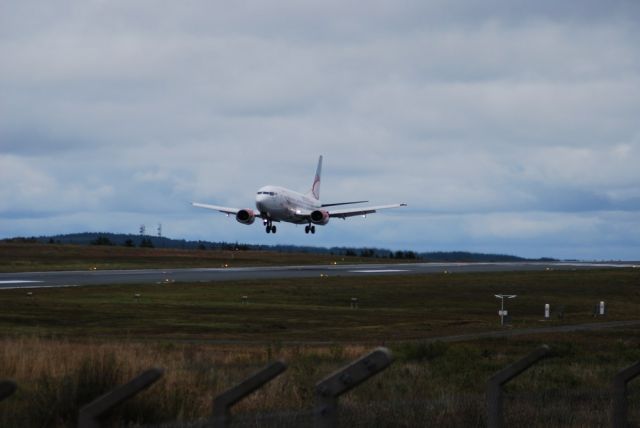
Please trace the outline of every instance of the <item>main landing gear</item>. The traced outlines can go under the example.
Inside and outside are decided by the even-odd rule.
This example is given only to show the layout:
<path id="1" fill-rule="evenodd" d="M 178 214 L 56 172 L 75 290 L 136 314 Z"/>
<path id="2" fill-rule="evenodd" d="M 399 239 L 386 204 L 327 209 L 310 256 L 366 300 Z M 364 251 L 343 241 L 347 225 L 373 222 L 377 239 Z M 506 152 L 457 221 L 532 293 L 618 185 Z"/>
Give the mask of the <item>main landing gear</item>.
<path id="1" fill-rule="evenodd" d="M 275 234 L 277 230 L 277 229 L 275 225 L 273 225 L 271 220 L 264 220 L 263 222 L 266 227 L 266 233 L 271 233 Z"/>
<path id="2" fill-rule="evenodd" d="M 311 232 L 313 234 L 315 234 L 315 226 L 313 225 L 308 225 L 306 226 L 305 227 L 305 233 L 307 234 Z"/>

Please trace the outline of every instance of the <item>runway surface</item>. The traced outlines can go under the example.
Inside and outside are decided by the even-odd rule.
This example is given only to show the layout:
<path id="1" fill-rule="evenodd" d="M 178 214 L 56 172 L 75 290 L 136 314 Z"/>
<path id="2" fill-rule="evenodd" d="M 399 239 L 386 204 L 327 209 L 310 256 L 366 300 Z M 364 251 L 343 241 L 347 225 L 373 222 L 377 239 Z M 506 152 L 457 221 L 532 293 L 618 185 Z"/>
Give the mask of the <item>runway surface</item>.
<path id="1" fill-rule="evenodd" d="M 296 266 L 224 268 L 120 270 L 101 270 L 50 272 L 0 273 L 0 289 L 57 287 L 89 285 L 162 283 L 173 282 L 202 282 L 259 279 L 305 278 L 325 276 L 339 276 L 360 277 L 370 275 L 413 275 L 442 273 L 532 271 L 600 269 L 609 268 L 640 268 L 632 263 L 611 263 L 555 262 L 551 263 L 533 262 L 519 262 L 515 263 L 428 263 L 382 264 Z"/>

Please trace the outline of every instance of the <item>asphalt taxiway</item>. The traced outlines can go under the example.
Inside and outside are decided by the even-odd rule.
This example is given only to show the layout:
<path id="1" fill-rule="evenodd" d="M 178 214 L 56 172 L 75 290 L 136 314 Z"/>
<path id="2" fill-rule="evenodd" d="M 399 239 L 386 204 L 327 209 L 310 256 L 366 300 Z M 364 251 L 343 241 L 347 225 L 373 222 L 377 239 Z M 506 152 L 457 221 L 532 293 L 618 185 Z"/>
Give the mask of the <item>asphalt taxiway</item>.
<path id="1" fill-rule="evenodd" d="M 380 264 L 287 266 L 253 267 L 240 267 L 177 269 L 111 270 L 66 271 L 50 272 L 0 273 L 0 289 L 58 287 L 92 285 L 123 284 L 151 284 L 177 282 L 202 282 L 267 279 L 326 277 L 338 276 L 360 277 L 370 275 L 413 275 L 442 273 L 532 271 L 567 270 L 626 268 L 639 268 L 640 266 L 630 263 L 538 262 L 517 262 L 513 263 L 428 263 Z"/>

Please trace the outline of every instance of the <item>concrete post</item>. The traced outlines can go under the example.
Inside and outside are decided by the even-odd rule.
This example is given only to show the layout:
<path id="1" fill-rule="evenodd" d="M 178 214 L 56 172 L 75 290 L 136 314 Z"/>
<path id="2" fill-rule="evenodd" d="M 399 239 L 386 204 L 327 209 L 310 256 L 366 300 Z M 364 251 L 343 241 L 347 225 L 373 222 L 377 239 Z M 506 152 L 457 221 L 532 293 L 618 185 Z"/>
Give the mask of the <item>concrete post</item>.
<path id="1" fill-rule="evenodd" d="M 115 407 L 134 396 L 141 391 L 149 387 L 162 377 L 164 370 L 157 368 L 153 368 L 144 372 L 126 384 L 118 387 L 107 393 L 81 408 L 79 412 L 78 423 L 78 428 L 97 428 L 101 426 L 100 419 L 103 417 Z"/>
<path id="2" fill-rule="evenodd" d="M 339 396 L 354 388 L 371 377 L 388 367 L 393 361 L 393 357 L 389 349 L 383 347 L 379 347 L 373 351 L 330 375 L 316 384 L 315 393 L 314 426 L 318 428 L 336 427 L 338 424 L 338 400 Z"/>
<path id="3" fill-rule="evenodd" d="M 214 428 L 225 428 L 229 426 L 231 419 L 230 408 L 242 399 L 261 387 L 268 382 L 279 375 L 287 369 L 286 364 L 282 361 L 277 361 L 270 364 L 241 383 L 231 388 L 219 395 L 214 399 L 212 420 Z"/>
<path id="4" fill-rule="evenodd" d="M 10 396 L 16 391 L 17 387 L 16 383 L 13 381 L 9 380 L 5 380 L 0 382 L 0 401 L 1 401 Z"/>
<path id="5" fill-rule="evenodd" d="M 487 393 L 487 401 L 488 423 L 488 428 L 501 428 L 504 426 L 503 405 L 503 386 L 540 360 L 548 356 L 550 349 L 547 345 L 543 345 L 526 357 L 514 363 L 495 374 L 488 380 Z"/>
<path id="6" fill-rule="evenodd" d="M 640 375 L 640 361 L 633 365 L 617 373 L 612 382 L 613 398 L 612 421 L 612 426 L 615 428 L 624 428 L 628 427 L 628 410 L 627 387 L 627 383 Z"/>

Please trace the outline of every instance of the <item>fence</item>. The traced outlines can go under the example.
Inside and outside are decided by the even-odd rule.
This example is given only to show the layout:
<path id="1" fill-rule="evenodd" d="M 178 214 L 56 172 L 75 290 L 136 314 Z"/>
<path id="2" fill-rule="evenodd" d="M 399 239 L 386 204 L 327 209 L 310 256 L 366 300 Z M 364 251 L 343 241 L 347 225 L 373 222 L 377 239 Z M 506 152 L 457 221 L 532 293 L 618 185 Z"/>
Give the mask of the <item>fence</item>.
<path id="1" fill-rule="evenodd" d="M 387 348 L 379 347 L 319 381 L 315 386 L 315 405 L 311 412 L 314 428 L 338 427 L 340 412 L 339 397 L 386 369 L 393 363 L 393 356 Z M 149 387 L 162 378 L 164 371 L 159 368 L 153 368 L 144 372 L 129 382 L 107 393 L 81 408 L 78 415 L 78 427 L 83 428 L 101 427 L 103 419 L 117 406 Z M 215 397 L 212 404 L 212 416 L 204 425 L 222 428 L 230 426 L 232 420 L 231 407 L 284 372 L 288 368 L 284 361 L 275 361 L 240 383 Z M 499 428 L 504 426 L 504 386 L 541 360 L 550 356 L 551 351 L 548 346 L 543 345 L 525 357 L 499 371 L 488 379 L 486 391 L 486 401 L 487 423 L 490 428 Z M 611 426 L 616 428 L 629 426 L 627 384 L 640 375 L 640 361 L 616 373 L 611 385 L 612 400 L 611 417 Z M 19 388 L 12 380 L 0 381 L 0 401 L 7 399 Z"/>

